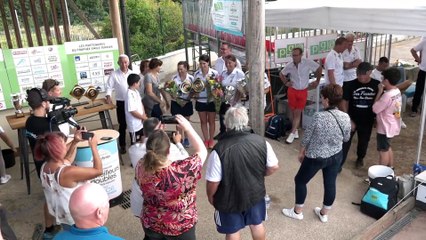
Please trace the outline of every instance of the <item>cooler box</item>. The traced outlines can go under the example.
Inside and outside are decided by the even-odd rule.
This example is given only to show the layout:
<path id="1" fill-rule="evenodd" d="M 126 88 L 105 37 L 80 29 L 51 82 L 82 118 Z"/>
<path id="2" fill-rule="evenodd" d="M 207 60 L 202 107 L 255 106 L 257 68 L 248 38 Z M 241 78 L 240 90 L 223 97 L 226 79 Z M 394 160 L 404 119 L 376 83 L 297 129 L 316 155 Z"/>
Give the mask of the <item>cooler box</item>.
<path id="1" fill-rule="evenodd" d="M 416 206 L 424 210 L 426 210 L 426 171 L 421 172 L 423 173 L 418 174 L 415 178 L 416 184 L 418 187 L 416 193 Z"/>

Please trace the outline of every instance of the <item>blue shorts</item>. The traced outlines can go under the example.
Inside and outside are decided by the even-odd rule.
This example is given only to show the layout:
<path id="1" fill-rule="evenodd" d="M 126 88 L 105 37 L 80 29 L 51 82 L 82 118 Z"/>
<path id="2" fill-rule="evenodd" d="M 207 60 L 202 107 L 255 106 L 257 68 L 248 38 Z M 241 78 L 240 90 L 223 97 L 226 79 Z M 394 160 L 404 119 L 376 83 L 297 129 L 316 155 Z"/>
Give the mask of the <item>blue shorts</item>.
<path id="1" fill-rule="evenodd" d="M 266 215 L 266 209 L 264 197 L 263 199 L 251 208 L 243 212 L 239 213 L 226 213 L 215 210 L 214 217 L 218 232 L 224 234 L 232 234 L 237 232 L 241 229 L 245 228 L 245 226 L 250 225 L 258 225 L 262 223 L 265 219 Z"/>

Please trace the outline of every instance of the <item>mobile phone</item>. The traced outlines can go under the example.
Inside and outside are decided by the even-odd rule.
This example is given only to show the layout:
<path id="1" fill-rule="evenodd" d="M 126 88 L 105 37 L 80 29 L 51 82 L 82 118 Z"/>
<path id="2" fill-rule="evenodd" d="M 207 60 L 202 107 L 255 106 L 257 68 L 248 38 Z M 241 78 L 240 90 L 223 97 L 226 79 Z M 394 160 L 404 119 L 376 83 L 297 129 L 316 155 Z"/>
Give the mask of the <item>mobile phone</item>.
<path id="1" fill-rule="evenodd" d="M 108 141 L 112 139 L 112 137 L 108 137 L 104 136 L 105 137 L 101 137 L 100 140 Z"/>
<path id="2" fill-rule="evenodd" d="M 83 132 L 81 133 L 82 137 L 83 140 L 87 140 L 93 137 L 94 135 L 94 133 L 90 132 Z"/>
<path id="3" fill-rule="evenodd" d="M 161 118 L 161 123 L 164 124 L 178 124 L 177 119 L 176 121 L 176 116 L 169 116 L 163 115 Z"/>

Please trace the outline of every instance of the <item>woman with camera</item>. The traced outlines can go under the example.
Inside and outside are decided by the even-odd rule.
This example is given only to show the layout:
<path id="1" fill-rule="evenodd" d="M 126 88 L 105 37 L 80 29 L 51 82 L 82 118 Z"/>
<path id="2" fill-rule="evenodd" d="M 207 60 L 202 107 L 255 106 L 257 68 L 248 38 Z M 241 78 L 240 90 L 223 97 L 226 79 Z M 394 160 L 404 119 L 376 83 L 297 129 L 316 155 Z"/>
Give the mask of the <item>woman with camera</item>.
<path id="1" fill-rule="evenodd" d="M 74 134 L 74 138 L 71 144 L 73 151 L 67 151 L 66 136 L 60 132 L 53 132 L 47 133 L 38 137 L 35 148 L 34 153 L 36 159 L 44 159 L 45 161 L 41 168 L 40 177 L 49 212 L 56 220 L 56 222 L 61 224 L 66 231 L 74 223 L 68 207 L 69 199 L 72 192 L 86 181 L 101 175 L 103 171 L 102 164 L 97 148 L 97 140 L 95 135 L 89 136 L 87 140 L 92 151 L 93 161 L 93 167 L 80 167 L 71 165 L 74 159 L 74 155 L 77 143 L 83 140 L 82 135 L 84 133 L 79 130 Z"/>
<path id="2" fill-rule="evenodd" d="M 152 58 L 149 63 L 149 70 L 144 79 L 145 95 L 142 101 L 145 109 L 145 113 L 150 117 L 155 117 L 160 119 L 163 114 L 162 108 L 169 109 L 169 104 L 167 100 L 159 88 L 160 81 L 159 74 L 161 70 L 161 67 L 163 63 L 162 61 L 156 58 Z"/>
<path id="3" fill-rule="evenodd" d="M 207 87 L 200 93 L 196 102 L 195 108 L 198 112 L 200 120 L 201 129 L 203 134 L 204 139 L 204 143 L 207 148 L 213 148 L 214 144 L 214 140 L 213 139 L 215 131 L 215 116 L 216 114 L 214 100 L 212 96 L 210 91 L 208 93 Z M 194 75 L 194 79 L 201 79 L 205 86 L 209 86 L 208 79 L 213 79 L 219 76 L 218 75 L 217 71 L 209 67 L 210 60 L 209 56 L 204 54 L 199 57 L 199 70 L 196 71 Z"/>
<path id="4" fill-rule="evenodd" d="M 194 77 L 188 73 L 189 65 L 186 61 L 180 61 L 177 65 L 177 74 L 172 77 L 172 79 L 179 88 L 180 94 L 177 95 L 176 99 L 171 99 L 171 114 L 174 115 L 180 114 L 189 120 L 193 113 L 193 105 L 191 99 L 191 92 L 192 84 L 194 81 Z M 189 140 L 185 137 L 184 132 L 180 129 L 179 131 L 184 139 L 183 144 L 184 147 L 189 147 Z"/>
<path id="5" fill-rule="evenodd" d="M 194 148 L 194 154 L 184 159 L 172 162 L 169 152 L 170 140 L 166 133 L 162 130 L 155 130 L 149 137 L 146 143 L 146 154 L 136 167 L 136 179 L 143 193 L 143 208 L 141 220 L 142 226 L 148 239 L 165 239 L 171 237 L 182 240 L 195 239 L 195 225 L 197 221 L 196 196 L 196 186 L 201 177 L 202 166 L 207 156 L 207 151 L 202 141 L 187 119 L 180 115 L 176 115 L 176 119 L 180 127 L 186 132 L 190 142 Z"/>

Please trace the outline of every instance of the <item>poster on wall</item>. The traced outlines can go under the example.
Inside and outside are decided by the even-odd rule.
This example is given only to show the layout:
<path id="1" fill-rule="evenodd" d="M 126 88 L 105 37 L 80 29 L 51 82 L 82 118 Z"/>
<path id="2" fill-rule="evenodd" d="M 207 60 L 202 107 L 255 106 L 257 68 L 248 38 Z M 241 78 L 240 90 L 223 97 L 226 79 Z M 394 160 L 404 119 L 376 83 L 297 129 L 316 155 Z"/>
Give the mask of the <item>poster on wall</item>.
<path id="1" fill-rule="evenodd" d="M 238 36 L 243 36 L 242 29 L 243 14 L 242 13 L 242 0 L 212 0 L 212 6 L 211 11 L 213 23 L 215 30 L 220 31 L 226 32 Z"/>
<path id="2" fill-rule="evenodd" d="M 305 50 L 306 42 L 306 38 L 291 38 L 287 39 L 279 39 L 275 40 L 275 63 L 287 63 L 293 60 L 291 55 L 294 48 L 299 47 Z"/>
<path id="3" fill-rule="evenodd" d="M 73 76 L 77 79 L 77 83 L 84 88 L 86 88 L 90 86 L 99 87 L 103 93 L 105 90 L 105 84 L 115 67 L 114 63 L 117 58 L 118 52 L 118 44 L 116 39 L 101 39 L 97 40 L 74 42 L 65 42 L 65 49 L 69 64 L 74 66 L 71 67 Z"/>
<path id="4" fill-rule="evenodd" d="M 307 58 L 314 60 L 319 59 L 325 58 L 329 52 L 333 49 L 337 35 L 335 34 L 331 34 L 327 35 L 321 35 L 310 37 L 307 38 Z"/>
<path id="5" fill-rule="evenodd" d="M 20 92 L 26 92 L 26 90 L 35 87 L 41 87 L 44 80 L 50 78 L 58 80 L 63 87 L 63 78 L 62 67 L 58 49 L 58 46 L 42 46 L 40 47 L 23 48 L 17 49 L 12 49 L 11 53 L 16 73 L 17 80 Z"/>

